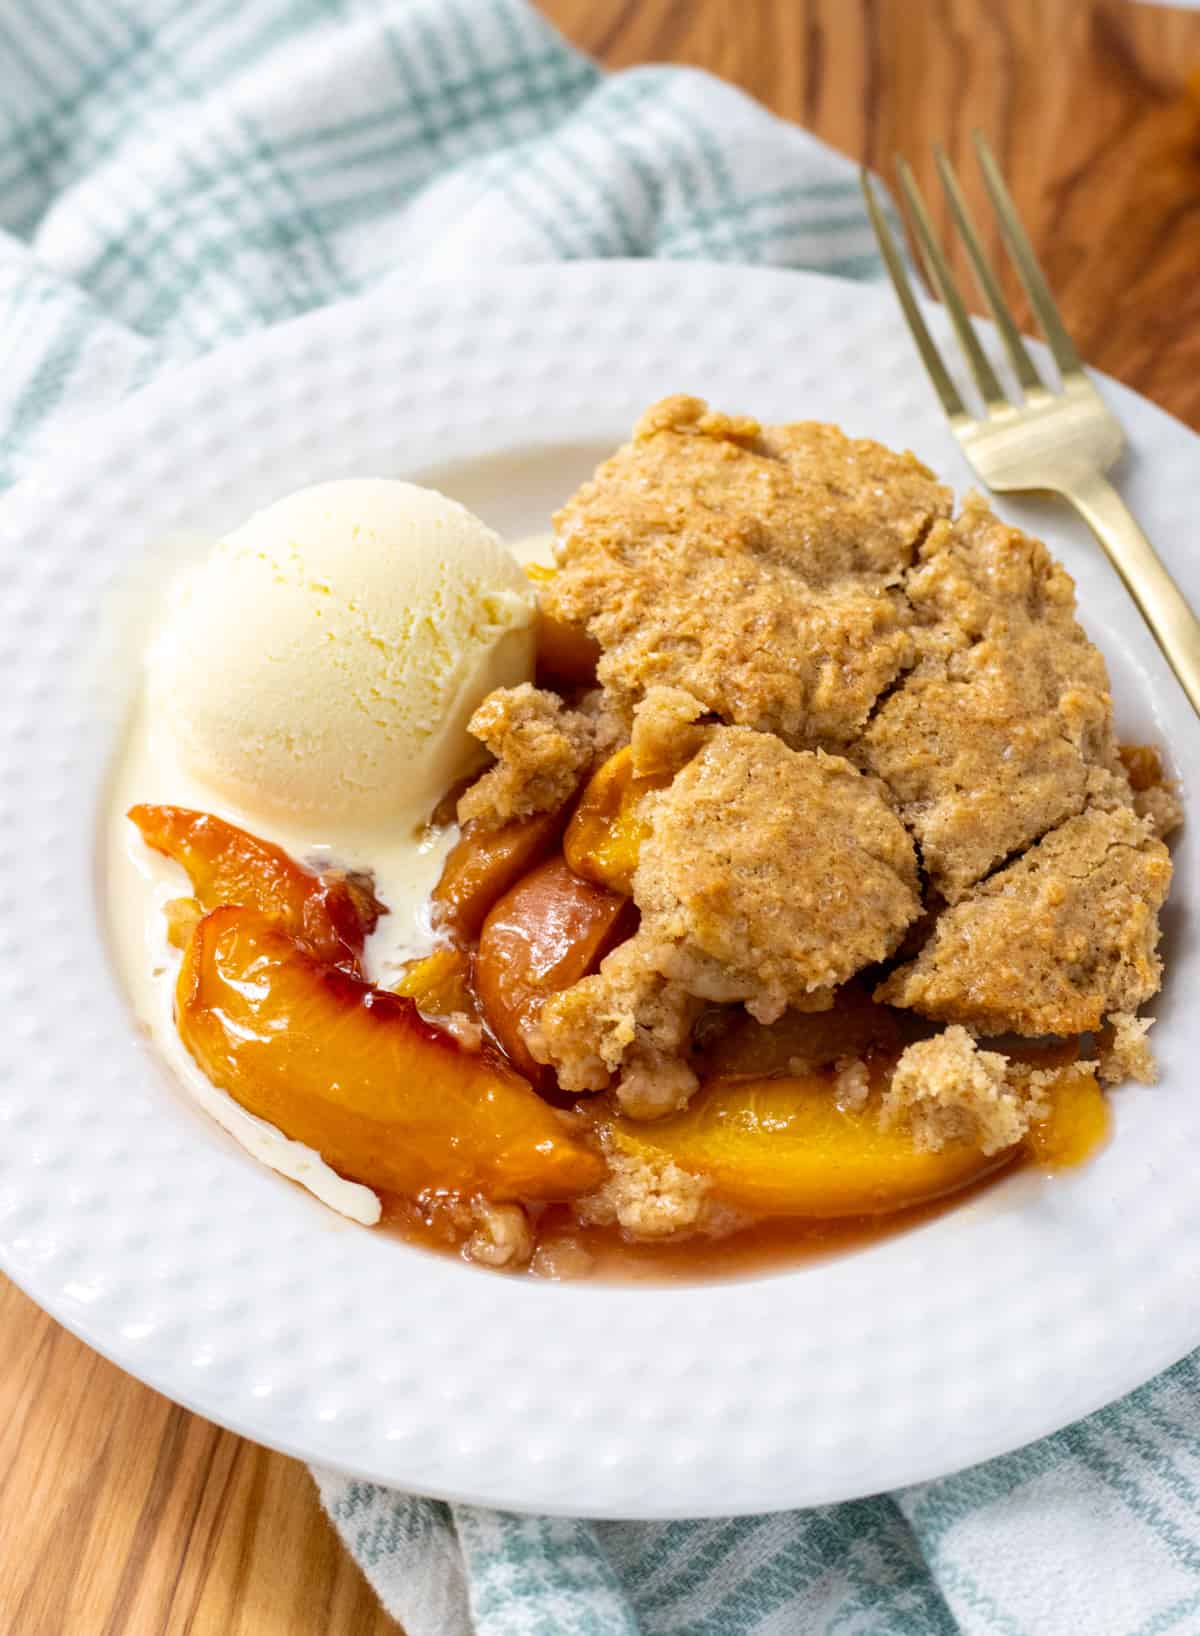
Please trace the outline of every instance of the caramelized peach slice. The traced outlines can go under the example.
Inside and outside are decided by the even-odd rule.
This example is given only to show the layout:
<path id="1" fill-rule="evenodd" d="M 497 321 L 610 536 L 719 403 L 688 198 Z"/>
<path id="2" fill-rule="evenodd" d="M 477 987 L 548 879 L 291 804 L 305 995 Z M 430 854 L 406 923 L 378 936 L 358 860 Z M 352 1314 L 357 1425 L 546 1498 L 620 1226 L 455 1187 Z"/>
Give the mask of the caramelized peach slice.
<path id="1" fill-rule="evenodd" d="M 393 992 L 412 998 L 422 1016 L 448 1032 L 466 1049 L 478 1053 L 484 1042 L 483 1019 L 474 984 L 474 956 L 465 949 L 456 946 L 436 950 L 425 958 L 410 963 L 399 982 L 393 985 Z"/>
<path id="2" fill-rule="evenodd" d="M 579 686 L 594 686 L 596 681 L 596 669 L 601 653 L 600 645 L 581 627 L 555 617 L 539 605 L 536 645 L 536 669 L 540 686 L 547 681 Z M 539 587 L 553 580 L 556 570 L 539 564 L 527 564 L 526 575 Z"/>
<path id="3" fill-rule="evenodd" d="M 400 980 L 392 986 L 395 993 L 411 998 L 425 1017 L 438 1018 L 458 1013 L 472 1014 L 476 1010 L 473 983 L 473 957 L 469 952 L 457 947 L 437 948 L 431 954 L 408 964 Z"/>
<path id="4" fill-rule="evenodd" d="M 839 1109 L 829 1075 L 812 1074 L 804 1077 L 708 1081 L 683 1113 L 650 1125 L 619 1119 L 612 1128 L 613 1141 L 621 1150 L 653 1161 L 672 1160 L 685 1170 L 709 1178 L 716 1196 L 732 1205 L 765 1216 L 831 1219 L 893 1212 L 953 1192 L 1008 1161 L 1012 1153 L 986 1157 L 974 1147 L 954 1146 L 935 1153 L 915 1151 L 905 1131 L 879 1128 L 875 1097 L 860 1112 Z"/>
<path id="5" fill-rule="evenodd" d="M 261 913 L 239 907 L 215 909 L 200 923 L 186 952 L 177 987 L 177 1021 L 181 1039 L 208 1077 L 243 1106 L 319 1152 L 338 1172 L 369 1185 L 413 1196 L 428 1188 L 484 1194 L 494 1200 L 566 1198 L 595 1188 L 604 1175 L 603 1161 L 573 1136 L 563 1118 L 545 1104 L 518 1075 L 496 1058 L 464 1052 L 450 1037 L 421 1020 L 413 1000 L 380 990 L 314 956 Z"/>
<path id="6" fill-rule="evenodd" d="M 477 938 L 486 916 L 500 897 L 518 880 L 555 849 L 567 822 L 568 807 L 555 812 L 535 814 L 490 830 L 469 822 L 447 857 L 440 878 L 432 894 L 438 923 L 458 941 L 469 942 Z"/>
<path id="7" fill-rule="evenodd" d="M 475 975 L 476 987 L 487 1023 L 511 1060 L 536 1083 L 546 1083 L 551 1077 L 531 1054 L 525 1036 L 549 995 L 567 988 L 595 970 L 604 955 L 633 930 L 636 914 L 626 899 L 574 874 L 562 858 L 551 859 L 533 871 L 501 898 L 486 919 L 480 938 Z"/>
<path id="8" fill-rule="evenodd" d="M 1093 1073 L 1069 1065 L 1058 1074 L 1048 1093 L 1049 1110 L 1045 1118 L 1034 1123 L 1025 1140 L 1025 1147 L 1034 1163 L 1052 1168 L 1063 1168 L 1083 1162 L 1103 1144 L 1109 1134 L 1110 1118 L 1107 1100 Z"/>
<path id="9" fill-rule="evenodd" d="M 271 917 L 289 934 L 302 940 L 321 958 L 357 972 L 364 939 L 374 928 L 383 909 L 366 887 L 343 873 L 314 874 L 298 865 L 283 849 L 213 815 L 175 806 L 142 804 L 131 808 L 128 817 L 137 825 L 147 845 L 179 863 L 189 875 L 196 899 L 205 911 L 233 903 L 256 909 Z"/>
<path id="10" fill-rule="evenodd" d="M 631 750 L 627 745 L 605 761 L 590 779 L 564 836 L 564 854 L 574 873 L 628 896 L 632 894 L 633 876 L 637 866 L 641 843 L 649 829 L 636 810 L 640 801 L 647 792 L 663 788 L 672 781 L 669 775 L 634 777 Z"/>

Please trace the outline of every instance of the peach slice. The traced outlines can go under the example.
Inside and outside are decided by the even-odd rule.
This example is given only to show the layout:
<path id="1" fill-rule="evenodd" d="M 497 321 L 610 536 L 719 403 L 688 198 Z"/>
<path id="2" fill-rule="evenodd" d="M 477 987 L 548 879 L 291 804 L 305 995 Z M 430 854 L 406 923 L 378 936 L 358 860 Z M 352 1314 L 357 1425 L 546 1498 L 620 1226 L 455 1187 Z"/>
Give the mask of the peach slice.
<path id="1" fill-rule="evenodd" d="M 904 1130 L 880 1128 L 875 1097 L 860 1112 L 839 1109 L 829 1076 L 814 1074 L 802 1077 L 708 1081 L 682 1113 L 650 1125 L 619 1118 L 612 1126 L 612 1140 L 621 1151 L 653 1161 L 672 1160 L 684 1170 L 710 1178 L 715 1197 L 762 1216 L 828 1219 L 889 1213 L 951 1193 L 1011 1160 L 1012 1152 L 987 1157 L 971 1146 L 950 1146 L 937 1153 L 917 1152 Z"/>
<path id="2" fill-rule="evenodd" d="M 1063 1168 L 1082 1163 L 1102 1145 L 1110 1132 L 1110 1116 L 1108 1102 L 1093 1073 L 1068 1065 L 1059 1072 L 1049 1091 L 1049 1110 L 1045 1118 L 1032 1124 L 1024 1145 L 1034 1163 L 1050 1168 Z"/>
<path id="3" fill-rule="evenodd" d="M 423 1016 L 438 1019 L 458 1013 L 473 1015 L 477 1012 L 473 979 L 473 956 L 466 950 L 456 947 L 444 947 L 409 963 L 399 981 L 393 985 L 393 992 L 413 999 Z"/>
<path id="4" fill-rule="evenodd" d="M 475 974 L 476 988 L 489 1028 L 520 1071 L 539 1084 L 552 1081 L 548 1071 L 531 1055 L 525 1036 L 550 994 L 566 989 L 597 968 L 603 956 L 634 929 L 637 914 L 628 900 L 574 874 L 562 858 L 553 858 L 535 869 L 498 901 L 487 918 L 480 937 Z"/>
<path id="5" fill-rule="evenodd" d="M 574 686 L 593 687 L 596 682 L 596 669 L 601 653 L 599 643 L 581 627 L 555 617 L 546 611 L 539 601 L 536 647 L 536 669 L 540 686 L 547 681 Z M 539 564 L 528 564 L 525 571 L 529 579 L 539 587 L 553 580 L 556 570 Z"/>
<path id="6" fill-rule="evenodd" d="M 427 956 L 409 963 L 399 981 L 391 985 L 393 992 L 413 999 L 422 1017 L 448 1032 L 466 1049 L 477 1053 L 484 1044 L 483 1016 L 475 989 L 475 956 L 460 946 L 438 948 Z"/>
<path id="7" fill-rule="evenodd" d="M 188 873 L 196 899 L 204 911 L 233 903 L 256 909 L 276 920 L 283 930 L 306 943 L 321 958 L 357 972 L 365 936 L 373 930 L 383 909 L 369 890 L 353 878 L 337 871 L 319 875 L 302 868 L 281 848 L 209 813 L 174 806 L 141 804 L 128 812 L 147 845 L 179 863 Z"/>
<path id="8" fill-rule="evenodd" d="M 567 862 L 577 874 L 627 896 L 631 895 L 642 841 L 650 830 L 636 810 L 646 792 L 663 788 L 671 782 L 670 774 L 634 777 L 631 748 L 627 745 L 605 761 L 589 780 L 565 834 L 563 846 Z"/>
<path id="9" fill-rule="evenodd" d="M 517 881 L 555 849 L 567 821 L 569 806 L 554 812 L 536 814 L 493 829 L 484 829 L 476 822 L 468 823 L 447 857 L 433 895 L 437 923 L 459 942 L 474 942 L 492 906 Z"/>
<path id="10" fill-rule="evenodd" d="M 430 1188 L 483 1194 L 494 1200 L 560 1200 L 596 1188 L 606 1171 L 602 1159 L 573 1136 L 564 1118 L 544 1103 L 524 1081 L 497 1058 L 465 1052 L 451 1038 L 422 1020 L 413 1001 L 377 988 L 317 958 L 258 910 L 227 906 L 210 912 L 199 925 L 186 952 L 177 987 L 177 1023 L 182 1041 L 208 1077 L 245 1107 L 320 1153 L 337 1171 L 364 1184 L 412 1196 Z"/>

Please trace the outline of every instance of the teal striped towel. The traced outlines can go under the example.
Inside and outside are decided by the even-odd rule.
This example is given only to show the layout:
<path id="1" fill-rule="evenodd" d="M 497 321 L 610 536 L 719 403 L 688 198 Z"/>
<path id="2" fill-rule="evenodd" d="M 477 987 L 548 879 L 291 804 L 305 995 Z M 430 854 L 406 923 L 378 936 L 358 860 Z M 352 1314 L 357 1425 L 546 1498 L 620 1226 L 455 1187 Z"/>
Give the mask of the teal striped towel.
<path id="1" fill-rule="evenodd" d="M 606 79 L 519 0 L 0 0 L 0 336 L 0 478 L 12 480 L 86 414 L 169 365 L 234 337 L 403 275 L 471 269 L 480 262 L 639 255 L 769 262 L 864 278 L 880 273 L 848 163 L 714 79 L 685 69 L 639 69 Z M 343 1539 L 410 1636 L 928 1636 L 959 1631 L 974 1636 L 1150 1636 L 1200 1631 L 1200 1424 L 1193 1359 L 1108 1411 L 1023 1452 L 916 1490 L 813 1511 L 727 1521 L 632 1524 L 526 1518 L 424 1500 L 317 1472 L 320 1495 Z"/>

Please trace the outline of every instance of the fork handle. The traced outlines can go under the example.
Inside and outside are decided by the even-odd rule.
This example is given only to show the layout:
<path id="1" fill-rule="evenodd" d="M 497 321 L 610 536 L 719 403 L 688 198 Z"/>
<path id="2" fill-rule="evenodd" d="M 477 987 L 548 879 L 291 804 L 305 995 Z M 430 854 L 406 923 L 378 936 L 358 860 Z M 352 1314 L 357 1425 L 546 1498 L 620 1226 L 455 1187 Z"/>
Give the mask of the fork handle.
<path id="1" fill-rule="evenodd" d="M 1099 471 L 1080 475 L 1060 490 L 1090 526 L 1141 612 L 1197 714 L 1200 715 L 1200 623 L 1115 487 Z"/>

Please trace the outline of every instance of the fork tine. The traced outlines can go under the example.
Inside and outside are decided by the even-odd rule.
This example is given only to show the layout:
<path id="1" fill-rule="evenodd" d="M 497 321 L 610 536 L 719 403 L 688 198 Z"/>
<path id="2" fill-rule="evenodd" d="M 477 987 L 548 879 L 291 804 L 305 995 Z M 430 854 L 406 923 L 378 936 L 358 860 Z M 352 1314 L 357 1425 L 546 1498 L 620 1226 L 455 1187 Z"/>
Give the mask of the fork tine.
<path id="1" fill-rule="evenodd" d="M 976 279 L 985 298 L 1016 376 L 1022 388 L 1029 392 L 1045 391 L 1045 387 L 1019 333 L 1005 298 L 988 262 L 957 177 L 943 148 L 938 143 L 934 150 L 940 177 L 959 233 L 966 247 Z"/>
<path id="2" fill-rule="evenodd" d="M 904 261 L 878 201 L 867 170 L 864 166 L 860 171 L 860 183 L 874 232 L 896 294 L 923 363 L 947 416 L 953 419 L 969 419 L 957 389 L 945 368 L 942 359 L 925 323 L 913 292 Z"/>
<path id="3" fill-rule="evenodd" d="M 1004 406 L 1007 401 L 1003 390 L 971 324 L 949 266 L 937 242 L 918 184 L 907 161 L 901 158 L 896 161 L 901 186 L 911 214 L 917 241 L 938 293 L 947 309 L 957 338 L 976 384 L 987 406 Z"/>
<path id="4" fill-rule="evenodd" d="M 983 176 L 1007 246 L 1035 315 L 1062 375 L 1082 374 L 1082 363 L 1062 321 L 1057 307 L 988 144 L 980 131 L 974 131 L 972 135 Z"/>

